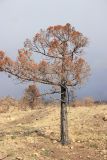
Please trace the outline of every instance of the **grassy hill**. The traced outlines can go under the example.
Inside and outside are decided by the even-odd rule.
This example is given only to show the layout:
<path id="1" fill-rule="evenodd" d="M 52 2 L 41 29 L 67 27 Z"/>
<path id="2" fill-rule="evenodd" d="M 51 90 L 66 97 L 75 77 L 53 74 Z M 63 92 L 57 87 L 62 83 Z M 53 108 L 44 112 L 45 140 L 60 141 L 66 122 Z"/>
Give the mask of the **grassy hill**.
<path id="1" fill-rule="evenodd" d="M 38 108 L 34 110 L 20 111 L 16 109 L 15 110 L 11 110 L 6 113 L 1 113 L 0 116 L 0 160 L 106 160 L 107 158 L 107 105 L 101 106 L 81 107 L 75 107 L 77 108 L 68 107 L 69 131 L 69 135 L 72 143 L 67 146 L 61 146 L 59 141 L 60 137 L 60 130 L 59 132 L 60 120 L 59 116 L 60 114 L 60 107 L 52 105 L 54 106 L 43 106 Z"/>

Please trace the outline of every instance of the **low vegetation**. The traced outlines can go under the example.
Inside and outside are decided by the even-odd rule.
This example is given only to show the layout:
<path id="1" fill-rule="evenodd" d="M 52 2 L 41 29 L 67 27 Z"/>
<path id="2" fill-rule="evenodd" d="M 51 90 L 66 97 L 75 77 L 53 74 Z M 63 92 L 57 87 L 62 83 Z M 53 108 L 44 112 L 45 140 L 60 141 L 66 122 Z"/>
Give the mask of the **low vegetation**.
<path id="1" fill-rule="evenodd" d="M 9 108 L 7 112 L 0 114 L 0 160 L 4 159 L 9 160 L 90 160 L 102 160 L 107 159 L 107 105 L 92 106 L 70 107 L 67 108 L 69 112 L 68 116 L 69 134 L 71 140 L 70 144 L 66 146 L 62 146 L 59 141 L 60 139 L 59 131 L 60 119 L 59 115 L 60 111 L 60 106 L 56 105 L 49 105 L 44 107 L 43 105 L 39 106 L 33 110 L 28 108 L 26 111 L 20 110 L 18 109 L 21 108 L 20 103 L 15 100 L 8 97 L 9 98 L 2 99 L 2 103 L 0 103 L 0 107 L 8 104 Z M 62 155 L 63 152 L 63 157 Z"/>

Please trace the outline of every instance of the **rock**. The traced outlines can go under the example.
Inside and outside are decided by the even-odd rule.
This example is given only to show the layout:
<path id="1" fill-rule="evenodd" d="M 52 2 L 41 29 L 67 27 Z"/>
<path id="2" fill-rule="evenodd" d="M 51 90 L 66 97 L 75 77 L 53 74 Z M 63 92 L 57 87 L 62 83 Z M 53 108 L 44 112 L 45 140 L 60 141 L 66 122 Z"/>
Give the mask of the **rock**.
<path id="1" fill-rule="evenodd" d="M 70 146 L 70 149 L 73 150 L 75 148 L 72 146 Z"/>
<path id="2" fill-rule="evenodd" d="M 43 151 L 45 151 L 45 148 L 40 149 Z"/>
<path id="3" fill-rule="evenodd" d="M 87 158 L 90 159 L 90 156 L 88 154 Z"/>
<path id="4" fill-rule="evenodd" d="M 53 140 L 53 144 L 56 144 L 58 142 L 55 140 Z"/>
<path id="5" fill-rule="evenodd" d="M 33 154 L 36 156 L 39 157 L 39 154 L 37 152 Z"/>
<path id="6" fill-rule="evenodd" d="M 50 132 L 50 136 L 54 137 L 55 135 L 55 133 L 54 132 Z"/>
<path id="7" fill-rule="evenodd" d="M 20 123 L 15 126 L 19 126 L 18 127 L 22 126 L 22 123 Z"/>
<path id="8" fill-rule="evenodd" d="M 16 157 L 16 160 L 23 160 L 23 158 L 21 157 Z"/>
<path id="9" fill-rule="evenodd" d="M 45 137 L 45 132 L 41 129 L 36 129 L 35 131 L 38 136 L 42 136 Z"/>
<path id="10" fill-rule="evenodd" d="M 102 113 L 103 114 L 96 114 L 95 113 L 94 118 L 104 120 L 102 121 L 107 121 L 107 113 L 106 115 Z"/>
<path id="11" fill-rule="evenodd" d="M 103 118 L 104 121 L 107 121 L 107 115 L 104 115 Z"/>

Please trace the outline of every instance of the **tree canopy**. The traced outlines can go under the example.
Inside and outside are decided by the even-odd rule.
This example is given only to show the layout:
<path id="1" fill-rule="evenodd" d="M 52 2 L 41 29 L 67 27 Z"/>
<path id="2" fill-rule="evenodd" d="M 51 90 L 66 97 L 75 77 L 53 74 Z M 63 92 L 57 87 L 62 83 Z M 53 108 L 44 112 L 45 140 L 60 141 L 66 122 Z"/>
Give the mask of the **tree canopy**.
<path id="1" fill-rule="evenodd" d="M 18 57 L 16 61 L 14 61 L 10 58 L 5 55 L 3 51 L 0 52 L 0 67 L 1 71 L 4 71 L 16 76 L 19 79 L 23 81 L 33 81 L 45 84 L 52 85 L 61 86 L 61 79 L 64 75 L 63 73 L 62 64 L 65 71 L 66 85 L 69 87 L 80 85 L 85 81 L 89 74 L 89 70 L 90 70 L 89 66 L 83 57 L 83 49 L 87 44 L 87 38 L 83 36 L 83 34 L 75 30 L 71 25 L 67 23 L 67 24 L 63 26 L 59 25 L 50 27 L 45 30 L 40 30 L 40 32 L 35 35 L 32 41 L 31 42 L 28 38 L 25 42 L 24 48 L 19 50 L 18 53 Z M 42 55 L 42 59 L 39 63 L 35 62 L 32 58 L 32 54 L 36 53 L 34 54 L 40 54 Z"/>

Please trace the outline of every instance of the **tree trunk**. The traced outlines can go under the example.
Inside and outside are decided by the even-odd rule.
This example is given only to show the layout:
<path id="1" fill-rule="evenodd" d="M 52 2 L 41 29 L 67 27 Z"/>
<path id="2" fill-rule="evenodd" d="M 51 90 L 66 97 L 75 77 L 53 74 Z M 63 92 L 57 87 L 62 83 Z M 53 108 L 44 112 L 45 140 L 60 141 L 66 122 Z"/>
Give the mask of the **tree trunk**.
<path id="1" fill-rule="evenodd" d="M 61 131 L 60 129 L 61 133 L 60 132 L 61 141 L 62 145 L 68 144 L 69 140 L 68 139 L 68 127 L 67 112 L 67 100 L 66 89 L 66 85 L 62 85 L 64 86 L 61 86 L 61 113 L 60 117 L 61 121 Z"/>

